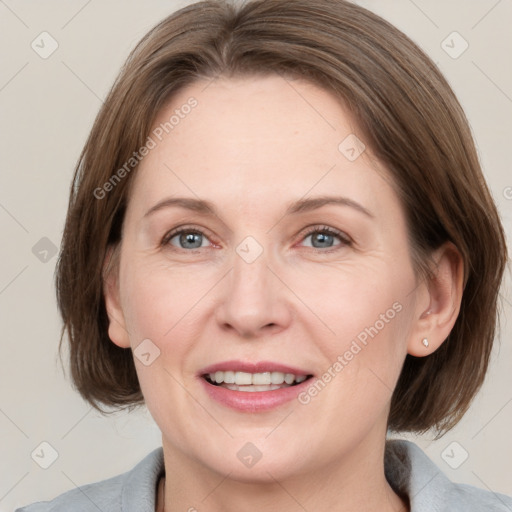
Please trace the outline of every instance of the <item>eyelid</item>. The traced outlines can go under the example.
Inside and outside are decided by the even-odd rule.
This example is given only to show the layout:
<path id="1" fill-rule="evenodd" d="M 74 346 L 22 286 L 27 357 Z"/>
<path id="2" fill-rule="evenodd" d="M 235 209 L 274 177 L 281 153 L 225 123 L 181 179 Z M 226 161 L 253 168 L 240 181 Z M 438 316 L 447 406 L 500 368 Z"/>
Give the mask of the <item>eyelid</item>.
<path id="1" fill-rule="evenodd" d="M 163 237 L 161 241 L 162 246 L 168 245 L 171 239 L 183 232 L 191 232 L 203 235 L 214 245 L 217 243 L 214 240 L 215 238 L 210 231 L 205 228 L 193 225 L 189 225 L 185 224 L 176 227 L 168 231 Z M 201 248 L 191 249 L 183 249 L 176 247 L 177 250 L 181 250 L 189 252 L 196 251 Z"/>
<path id="2" fill-rule="evenodd" d="M 317 233 L 327 233 L 338 238 L 341 243 L 328 248 L 324 248 L 306 247 L 309 249 L 319 253 L 328 253 L 336 251 L 343 247 L 352 246 L 355 242 L 349 235 L 344 232 L 326 225 L 318 224 L 312 224 L 302 229 L 297 236 L 301 237 L 299 241 L 303 241 L 307 237 Z M 173 228 L 164 235 L 160 244 L 162 247 L 172 245 L 169 243 L 172 238 L 185 232 L 199 234 L 206 237 L 212 245 L 221 245 L 215 241 L 215 237 L 205 228 L 194 225 L 189 225 L 185 224 Z M 187 252 L 197 252 L 207 247 L 202 247 L 191 249 L 184 249 L 179 247 L 171 246 L 173 250 Z"/>
<path id="3" fill-rule="evenodd" d="M 299 233 L 300 239 L 299 243 L 303 241 L 306 238 L 316 233 L 327 233 L 330 235 L 337 237 L 340 243 L 327 248 L 317 248 L 309 246 L 304 247 L 309 251 L 312 251 L 318 254 L 328 255 L 348 247 L 353 247 L 354 241 L 349 235 L 344 232 L 326 225 L 315 224 L 307 227 Z"/>
<path id="4" fill-rule="evenodd" d="M 338 237 L 345 243 L 354 243 L 351 237 L 343 231 L 331 227 L 327 225 L 314 224 L 303 229 L 299 234 L 303 238 L 312 234 L 320 232 L 326 232 L 330 234 Z"/>

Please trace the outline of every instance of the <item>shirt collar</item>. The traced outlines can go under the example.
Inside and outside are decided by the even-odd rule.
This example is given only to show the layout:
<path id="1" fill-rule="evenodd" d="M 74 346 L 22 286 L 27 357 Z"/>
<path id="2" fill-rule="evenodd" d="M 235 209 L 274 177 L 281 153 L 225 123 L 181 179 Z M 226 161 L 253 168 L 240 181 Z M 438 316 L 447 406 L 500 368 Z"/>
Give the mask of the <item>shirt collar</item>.
<path id="1" fill-rule="evenodd" d="M 394 439 L 386 441 L 384 464 L 385 474 L 387 481 L 397 494 L 409 500 L 411 512 L 439 512 L 446 510 L 454 485 L 418 446 L 410 441 Z M 159 479 L 165 473 L 163 448 L 159 447 L 150 453 L 130 471 L 126 475 L 123 485 L 121 499 L 123 512 L 154 512 L 156 505 L 156 496 Z"/>
<path id="2" fill-rule="evenodd" d="M 444 510 L 447 500 L 447 494 L 453 484 L 444 474 L 416 444 L 405 440 L 386 440 L 384 467 L 387 480 L 396 493 L 409 499 L 411 512 L 435 512 Z"/>

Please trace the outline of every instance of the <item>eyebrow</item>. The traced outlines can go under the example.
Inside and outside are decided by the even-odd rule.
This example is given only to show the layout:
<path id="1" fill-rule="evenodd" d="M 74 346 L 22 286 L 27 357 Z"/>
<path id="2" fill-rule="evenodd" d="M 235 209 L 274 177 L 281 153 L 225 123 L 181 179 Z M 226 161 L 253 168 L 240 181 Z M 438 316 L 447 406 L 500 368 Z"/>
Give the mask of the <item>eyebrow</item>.
<path id="1" fill-rule="evenodd" d="M 301 199 L 288 204 L 285 212 L 285 216 L 306 212 L 321 208 L 323 206 L 332 204 L 350 207 L 371 218 L 375 218 L 375 215 L 361 204 L 347 197 L 335 196 L 325 196 Z M 191 198 L 177 197 L 171 197 L 160 201 L 149 209 L 144 216 L 144 218 L 159 210 L 171 207 L 179 207 L 193 211 L 201 214 L 218 216 L 216 209 L 212 202 L 205 200 Z"/>

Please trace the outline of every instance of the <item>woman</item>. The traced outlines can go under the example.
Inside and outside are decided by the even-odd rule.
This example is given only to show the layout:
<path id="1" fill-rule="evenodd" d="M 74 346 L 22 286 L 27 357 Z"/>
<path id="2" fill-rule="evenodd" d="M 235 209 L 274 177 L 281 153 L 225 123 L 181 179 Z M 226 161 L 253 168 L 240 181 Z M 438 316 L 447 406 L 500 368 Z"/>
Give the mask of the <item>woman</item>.
<path id="1" fill-rule="evenodd" d="M 132 407 L 145 403 L 162 432 L 162 445 L 127 474 L 67 492 L 51 502 L 24 507 L 23 511 L 98 510 L 106 511 L 357 510 L 373 511 L 512 510 L 512 498 L 449 481 L 418 447 L 407 441 L 386 441 L 387 432 L 435 432 L 440 437 L 460 420 L 484 380 L 495 332 L 498 292 L 507 258 L 503 230 L 492 198 L 484 181 L 467 121 L 449 85 L 426 55 L 400 31 L 367 10 L 342 0 L 253 0 L 241 6 L 209 1 L 188 6 L 161 22 L 136 46 L 100 111 L 77 167 L 57 272 L 58 299 L 70 345 L 72 377 L 78 390 L 94 407 Z"/>

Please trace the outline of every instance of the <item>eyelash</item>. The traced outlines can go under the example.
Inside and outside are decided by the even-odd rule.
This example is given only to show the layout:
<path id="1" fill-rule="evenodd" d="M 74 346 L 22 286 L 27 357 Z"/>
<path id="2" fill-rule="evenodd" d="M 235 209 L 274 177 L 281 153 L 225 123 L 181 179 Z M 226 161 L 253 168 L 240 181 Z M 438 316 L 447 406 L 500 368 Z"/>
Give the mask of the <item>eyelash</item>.
<path id="1" fill-rule="evenodd" d="M 325 250 L 320 248 L 310 247 L 308 248 L 324 253 L 331 253 L 343 247 L 352 246 L 353 242 L 348 235 L 345 234 L 328 226 L 314 226 L 313 228 L 301 234 L 302 240 L 316 233 L 326 233 L 338 238 L 341 243 Z M 204 236 L 208 239 L 210 238 L 208 233 L 196 228 L 187 226 L 183 226 L 166 234 L 162 240 L 161 246 L 170 246 L 170 241 L 176 236 L 185 233 L 191 233 Z M 196 253 L 204 248 L 187 249 L 171 246 L 173 250 L 182 251 L 190 253 Z"/>

